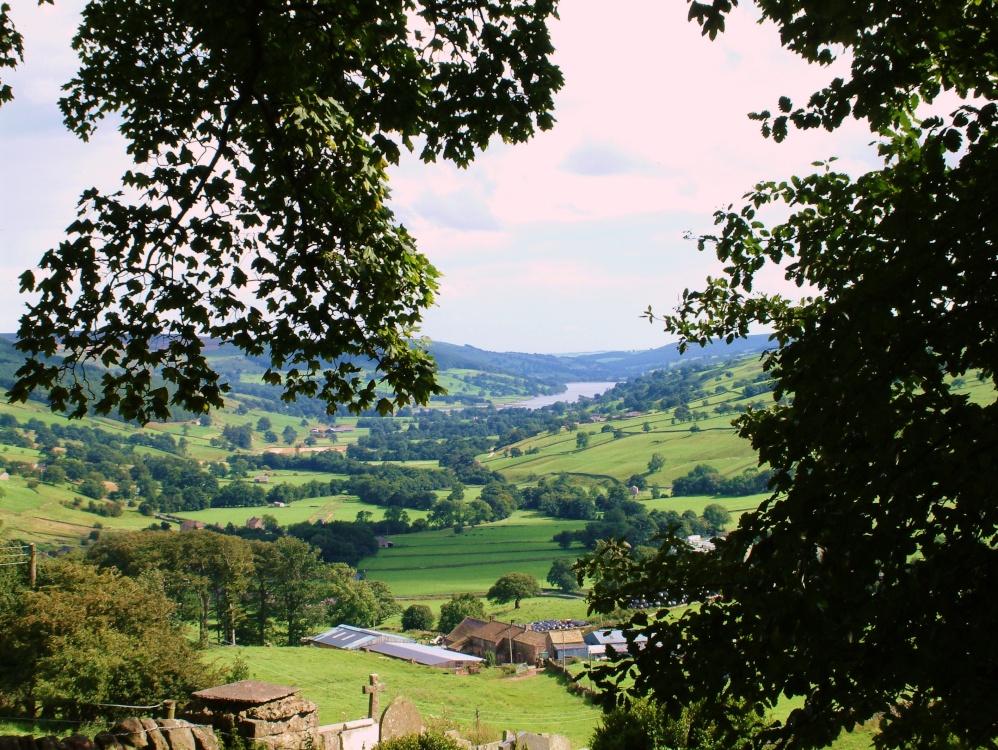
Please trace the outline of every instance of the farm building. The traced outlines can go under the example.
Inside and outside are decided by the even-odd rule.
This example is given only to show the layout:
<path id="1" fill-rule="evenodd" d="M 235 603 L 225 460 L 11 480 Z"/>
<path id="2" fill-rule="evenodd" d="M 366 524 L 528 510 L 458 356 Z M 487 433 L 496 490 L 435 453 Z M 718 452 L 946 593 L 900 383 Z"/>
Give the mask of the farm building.
<path id="1" fill-rule="evenodd" d="M 250 517 L 245 523 L 246 528 L 256 530 L 264 530 L 264 524 L 263 520 L 257 517 Z"/>
<path id="2" fill-rule="evenodd" d="M 465 667 L 482 662 L 482 658 L 439 647 L 420 644 L 411 642 L 405 643 L 384 642 L 365 647 L 364 651 L 369 651 L 427 666 L 450 669 L 455 669 Z"/>
<path id="3" fill-rule="evenodd" d="M 188 519 L 183 521 L 180 527 L 180 531 L 184 532 L 191 531 L 202 530 L 206 528 L 205 522 Z"/>
<path id="4" fill-rule="evenodd" d="M 394 548 L 394 542 L 384 536 L 380 535 L 376 537 L 377 544 L 379 549 Z"/>
<path id="5" fill-rule="evenodd" d="M 513 649 L 514 661 L 518 663 L 536 663 L 549 654 L 548 633 L 528 630 L 513 638 Z"/>
<path id="6" fill-rule="evenodd" d="M 495 655 L 497 663 L 509 663 L 515 660 L 511 640 L 525 632 L 525 628 L 516 624 L 497 621 L 490 621 L 470 634 L 463 652 L 484 657 L 486 652 L 491 652 Z"/>
<path id="7" fill-rule="evenodd" d="M 357 650 L 388 642 L 397 643 L 413 643 L 412 639 L 400 635 L 371 630 L 342 624 L 320 634 L 304 640 L 311 645 L 324 648 L 335 648 L 347 650 Z"/>
<path id="8" fill-rule="evenodd" d="M 626 653 L 629 649 L 623 631 L 616 629 L 595 630 L 585 636 L 585 641 L 589 646 L 590 655 L 599 659 L 606 655 L 607 646 L 611 646 L 616 653 Z M 644 636 L 638 636 L 636 640 L 640 645 L 648 639 Z"/>
<path id="9" fill-rule="evenodd" d="M 453 630 L 442 638 L 443 645 L 454 650 L 464 651 L 464 647 L 472 633 L 486 624 L 484 620 L 480 620 L 473 618 L 467 617 Z"/>
<path id="10" fill-rule="evenodd" d="M 548 633 L 527 628 L 523 626 L 494 620 L 486 622 L 472 618 L 465 618 L 452 632 L 443 638 L 444 645 L 452 649 L 483 658 L 489 652 L 494 654 L 498 663 L 534 663 L 550 654 Z"/>
<path id="11" fill-rule="evenodd" d="M 549 644 L 548 651 L 550 656 L 556 660 L 560 660 L 574 657 L 587 658 L 589 654 L 588 647 L 580 630 L 576 629 L 549 631 L 546 635 Z"/>

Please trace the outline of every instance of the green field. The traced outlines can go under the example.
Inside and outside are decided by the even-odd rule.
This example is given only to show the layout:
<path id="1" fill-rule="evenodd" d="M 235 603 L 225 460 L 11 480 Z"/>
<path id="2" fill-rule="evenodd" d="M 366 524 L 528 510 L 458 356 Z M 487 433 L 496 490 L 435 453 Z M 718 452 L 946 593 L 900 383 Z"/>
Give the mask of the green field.
<path id="1" fill-rule="evenodd" d="M 640 498 L 649 511 L 660 510 L 674 510 L 681 513 L 687 510 L 692 510 L 702 516 L 705 507 L 709 504 L 717 503 L 725 507 L 732 514 L 732 522 L 728 528 L 733 528 L 742 513 L 747 511 L 756 509 L 770 494 L 758 494 L 741 497 L 700 496 L 678 497 L 665 497 L 657 499 L 650 499 Z"/>
<path id="2" fill-rule="evenodd" d="M 350 652 L 333 649 L 238 647 L 212 650 L 209 654 L 229 664 L 238 655 L 245 659 L 252 679 L 300 687 L 303 696 L 319 705 L 320 722 L 325 724 L 361 718 L 367 715 L 367 697 L 361 691 L 371 673 L 377 673 L 387 689 L 382 696 L 382 706 L 401 694 L 415 703 L 425 720 L 433 718 L 465 730 L 473 726 L 476 709 L 480 712 L 481 721 L 500 731 L 504 729 L 562 733 L 569 737 L 573 747 L 585 746 L 600 714 L 598 708 L 569 693 L 558 679 L 543 672 L 526 679 L 504 677 L 498 669 L 485 670 L 482 674 L 462 676 L 374 654 Z"/>
<path id="3" fill-rule="evenodd" d="M 520 608 L 516 609 L 512 603 L 504 605 L 494 605 L 483 599 L 486 616 L 506 622 L 513 621 L 519 623 L 533 622 L 550 619 L 563 619 L 590 620 L 585 599 L 581 597 L 570 597 L 558 595 L 546 595 L 539 597 L 522 600 Z M 451 599 L 447 598 L 407 598 L 399 602 L 404 608 L 413 604 L 428 605 L 433 612 L 435 617 L 439 617 L 440 606 Z M 397 615 L 381 625 L 378 629 L 396 630 L 401 631 L 401 615 Z M 601 616 L 595 616 L 591 621 L 598 623 L 603 622 Z"/>
<path id="4" fill-rule="evenodd" d="M 459 535 L 448 529 L 392 537 L 396 547 L 380 551 L 376 557 L 366 558 L 358 565 L 372 579 L 385 581 L 397 596 L 428 596 L 465 592 L 484 592 L 503 574 L 514 571 L 532 574 L 543 582 L 554 558 L 577 555 L 577 551 L 564 551 L 550 540 L 560 530 L 575 530 L 585 525 L 580 521 L 559 521 L 539 516 L 535 513 L 518 511 L 505 521 L 469 528 Z"/>
<path id="5" fill-rule="evenodd" d="M 71 501 L 77 494 L 74 487 L 56 487 L 40 483 L 35 489 L 28 488 L 21 477 L 13 477 L 2 484 L 5 494 L 0 500 L 0 523 L 3 538 L 16 538 L 26 542 L 32 542 L 46 548 L 67 544 L 74 546 L 98 524 L 108 529 L 121 529 L 136 530 L 148 527 L 154 519 L 139 514 L 135 509 L 127 509 L 123 515 L 116 518 L 104 517 L 78 509 L 68 508 L 60 504 L 60 500 Z"/>
<path id="6" fill-rule="evenodd" d="M 608 423 L 613 427 L 624 431 L 624 437 L 616 438 L 611 432 L 601 433 L 602 424 L 581 425 L 578 430 L 590 433 L 589 448 L 578 450 L 575 431 L 535 437 L 516 445 L 522 450 L 538 448 L 538 453 L 509 459 L 500 453 L 481 458 L 485 467 L 498 471 L 514 482 L 530 481 L 533 477 L 564 472 L 611 477 L 622 481 L 634 474 L 643 474 L 649 485 L 657 483 L 664 488 L 670 486 L 674 478 L 684 475 L 700 463 L 709 463 L 724 474 L 732 475 L 757 465 L 757 459 L 748 442 L 738 437 L 730 424 L 731 416 L 715 416 L 699 423 L 700 432 L 690 432 L 689 425 L 671 425 L 671 417 L 661 412 L 653 412 L 644 417 Z M 647 462 L 655 452 L 666 457 L 666 467 L 654 474 L 648 474 Z M 642 426 L 647 421 L 652 428 L 650 432 L 643 431 Z"/>

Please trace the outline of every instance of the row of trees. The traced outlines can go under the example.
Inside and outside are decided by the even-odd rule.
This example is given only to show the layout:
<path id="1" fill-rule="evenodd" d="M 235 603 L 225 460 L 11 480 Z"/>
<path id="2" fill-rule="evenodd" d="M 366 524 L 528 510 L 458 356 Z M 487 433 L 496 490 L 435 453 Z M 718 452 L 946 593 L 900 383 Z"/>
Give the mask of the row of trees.
<path id="1" fill-rule="evenodd" d="M 386 586 L 380 582 L 357 580 L 356 571 L 344 564 L 324 562 L 316 548 L 302 539 L 286 536 L 271 542 L 249 541 L 236 536 L 204 531 L 179 534 L 147 531 L 131 533 L 105 534 L 87 550 L 87 561 L 103 570 L 116 570 L 133 579 L 147 582 L 174 602 L 179 618 L 197 625 L 200 643 L 206 643 L 213 629 L 219 642 L 267 643 L 279 634 L 287 645 L 299 645 L 302 638 L 320 627 L 345 622 L 361 626 L 374 626 L 400 610 Z"/>
<path id="2" fill-rule="evenodd" d="M 665 536 L 684 539 L 695 534 L 708 539 L 721 534 L 731 522 L 731 516 L 725 507 L 718 503 L 708 504 L 701 515 L 690 509 L 681 512 L 674 510 L 654 510 L 649 513 L 643 502 L 628 500 L 620 505 L 604 511 L 599 519 L 591 521 L 582 530 L 558 532 L 552 540 L 567 550 L 574 542 L 579 542 L 589 550 L 595 550 L 601 542 L 610 539 L 624 539 L 633 548 L 641 547 L 655 549 L 662 543 L 658 538 Z"/>
<path id="3" fill-rule="evenodd" d="M 724 477 L 715 468 L 701 463 L 683 477 L 676 478 L 673 482 L 672 493 L 674 497 L 702 495 L 743 496 L 767 492 L 774 473 L 769 469 L 760 470 L 753 468 L 747 469 L 740 475 L 729 478 Z"/>

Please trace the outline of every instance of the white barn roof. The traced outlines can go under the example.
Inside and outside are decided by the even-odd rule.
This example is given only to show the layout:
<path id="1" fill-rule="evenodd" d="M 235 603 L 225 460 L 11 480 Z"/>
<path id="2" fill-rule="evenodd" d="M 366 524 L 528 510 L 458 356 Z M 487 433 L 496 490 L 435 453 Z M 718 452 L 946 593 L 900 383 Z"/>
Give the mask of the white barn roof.
<path id="1" fill-rule="evenodd" d="M 369 646 L 366 650 L 401 659 L 414 661 L 427 666 L 444 667 L 453 667 L 464 666 L 484 661 L 482 658 L 439 647 L 420 644 L 412 642 L 406 643 L 397 643 L 385 642 Z"/>
<path id="2" fill-rule="evenodd" d="M 413 641 L 403 636 L 341 624 L 323 633 L 306 639 L 315 645 L 350 650 L 354 650 L 385 642 L 409 643 Z"/>

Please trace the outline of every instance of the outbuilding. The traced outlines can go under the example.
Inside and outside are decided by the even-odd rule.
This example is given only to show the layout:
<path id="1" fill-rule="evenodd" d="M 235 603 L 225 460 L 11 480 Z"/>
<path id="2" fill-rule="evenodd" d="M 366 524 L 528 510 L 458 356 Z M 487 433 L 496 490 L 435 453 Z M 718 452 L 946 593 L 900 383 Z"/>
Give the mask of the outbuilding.
<path id="1" fill-rule="evenodd" d="M 325 648 L 336 648 L 346 650 L 356 650 L 387 642 L 398 643 L 413 643 L 412 639 L 400 635 L 355 627 L 349 625 L 341 624 L 323 633 L 304 639 L 310 645 Z"/>
<path id="2" fill-rule="evenodd" d="M 440 647 L 411 642 L 407 643 L 383 642 L 365 647 L 364 651 L 369 651 L 427 666 L 448 669 L 464 668 L 482 662 L 483 658 Z"/>

